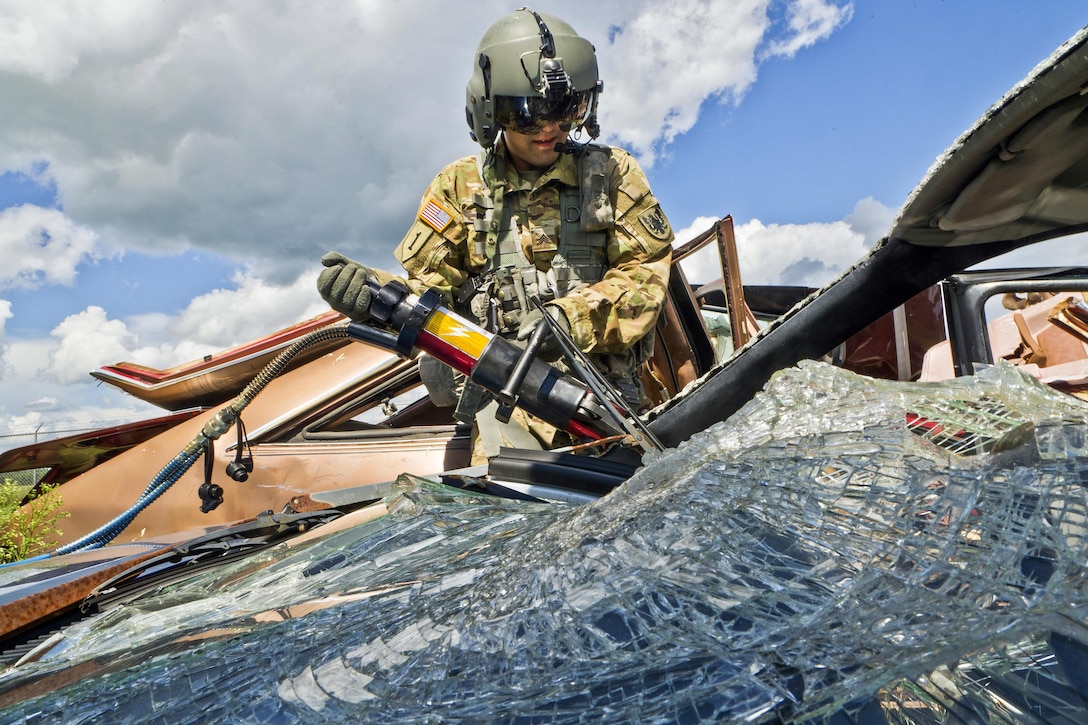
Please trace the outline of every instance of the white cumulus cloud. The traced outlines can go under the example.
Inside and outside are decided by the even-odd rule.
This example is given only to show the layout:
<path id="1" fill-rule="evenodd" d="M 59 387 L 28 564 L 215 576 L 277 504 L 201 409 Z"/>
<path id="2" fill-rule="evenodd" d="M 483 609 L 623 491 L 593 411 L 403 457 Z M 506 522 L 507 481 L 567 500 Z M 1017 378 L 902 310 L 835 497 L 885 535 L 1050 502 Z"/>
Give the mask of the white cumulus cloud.
<path id="1" fill-rule="evenodd" d="M 775 56 L 792 57 L 800 50 L 827 38 L 830 34 L 849 21 L 853 13 L 853 5 L 849 4 L 841 6 L 821 0 L 799 0 L 788 4 L 786 10 L 789 32 L 768 44 L 764 55 L 768 57 Z"/>
<path id="2" fill-rule="evenodd" d="M 518 4 L 496 0 L 459 6 L 457 12 L 436 12 L 433 2 L 276 3 L 130 3 L 120 0 L 56 4 L 10 0 L 0 12 L 0 172 L 39 165 L 75 224 L 95 230 L 112 247 L 160 254 L 195 247 L 251 262 L 258 274 L 283 283 L 327 249 L 350 247 L 359 256 L 379 264 L 404 233 L 426 184 L 444 163 L 476 151 L 464 120 L 464 93 L 477 43 L 485 28 Z M 547 10 L 567 20 L 597 47 L 605 90 L 601 107 L 605 139 L 629 144 L 649 168 L 671 141 L 694 126 L 704 101 L 740 98 L 756 77 L 762 47 L 803 46 L 829 35 L 851 6 L 826 0 L 669 0 L 586 3 L 557 0 Z"/>
<path id="3" fill-rule="evenodd" d="M 47 364 L 34 372 L 64 385 L 91 382 L 88 374 L 93 368 L 122 361 L 132 362 L 151 367 L 168 368 L 255 339 L 329 309 L 315 292 L 316 269 L 308 269 L 289 285 L 272 285 L 252 277 L 239 276 L 237 288 L 217 290 L 197 297 L 177 315 L 137 315 L 125 320 L 111 318 L 102 307 L 92 306 L 63 320 L 51 333 L 54 342 L 49 351 Z"/>
<path id="4" fill-rule="evenodd" d="M 853 7 L 823 0 L 796 0 L 782 4 L 789 20 L 785 28 L 773 28 L 769 13 L 771 4 L 765 0 L 736 0 L 727 3 L 710 0 L 668 0 L 641 5 L 639 11 L 610 30 L 611 43 L 599 51 L 604 76 L 615 80 L 606 81 L 602 117 L 606 133 L 624 144 L 641 157 L 643 165 L 649 169 L 671 141 L 694 126 L 705 101 L 738 101 L 757 78 L 759 61 L 775 56 L 791 56 L 799 49 L 823 40 L 849 19 Z"/>
<path id="5" fill-rule="evenodd" d="M 896 212 L 872 199 L 864 199 L 857 203 L 852 213 L 842 220 L 825 223 L 791 224 L 767 224 L 757 219 L 733 225 L 742 282 L 755 285 L 792 285 L 819 287 L 830 281 L 865 254 L 890 228 Z M 712 243 L 682 263 L 690 282 L 703 283 L 714 281 L 721 276 L 716 246 Z M 677 232 L 677 245 L 694 238 L 718 222 L 715 217 L 699 217 L 691 225 Z"/>
<path id="6" fill-rule="evenodd" d="M 28 205 L 0 211 L 0 289 L 51 291 L 78 282 L 81 266 L 122 251 L 172 256 L 194 249 L 231 260 L 241 271 L 229 285 L 195 297 L 180 313 L 155 305 L 121 315 L 93 299 L 76 299 L 67 317 L 36 336 L 0 305 L 4 394 L 0 396 L 0 423 L 49 408 L 55 417 L 81 410 L 127 410 L 86 375 L 97 365 L 126 360 L 164 368 L 260 336 L 325 309 L 314 291 L 315 263 L 331 248 L 377 266 L 394 266 L 391 251 L 407 228 L 427 183 L 445 163 L 477 151 L 464 120 L 464 94 L 478 40 L 489 24 L 523 4 L 509 0 L 482 0 L 445 12 L 429 0 L 358 0 L 348 3 L 160 2 L 7 0 L 0 9 L 0 174 L 14 172 L 56 194 L 58 210 Z M 737 101 L 750 88 L 768 51 L 782 55 L 828 36 L 850 11 L 846 0 L 605 0 L 595 3 L 555 0 L 545 10 L 567 20 L 597 47 L 605 90 L 601 103 L 604 140 L 629 145 L 648 167 L 696 123 L 703 103 Z"/>
<path id="7" fill-rule="evenodd" d="M 92 306 L 79 313 L 66 318 L 50 333 L 58 342 L 50 354 L 48 367 L 38 372 L 43 375 L 47 375 L 62 386 L 86 381 L 89 360 L 97 358 L 107 360 L 138 354 L 138 340 L 122 321 L 108 318 L 105 310 L 97 306 Z"/>
<path id="8" fill-rule="evenodd" d="M 4 339 L 6 324 L 7 320 L 12 319 L 11 302 L 7 300 L 0 299 L 0 342 Z"/>
<path id="9" fill-rule="evenodd" d="M 36 288 L 46 285 L 71 285 L 76 278 L 79 265 L 100 257 L 97 232 L 76 223 L 60 211 L 27 204 L 0 210 L 0 256 L 5 261 L 0 274 L 0 288 Z"/>

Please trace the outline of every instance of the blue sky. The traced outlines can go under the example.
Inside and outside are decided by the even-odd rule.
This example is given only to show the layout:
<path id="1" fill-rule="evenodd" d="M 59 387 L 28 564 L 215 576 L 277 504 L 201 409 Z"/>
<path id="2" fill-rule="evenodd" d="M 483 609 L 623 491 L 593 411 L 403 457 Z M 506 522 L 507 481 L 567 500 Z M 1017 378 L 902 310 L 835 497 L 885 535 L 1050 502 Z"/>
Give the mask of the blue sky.
<path id="1" fill-rule="evenodd" d="M 868 195 L 896 209 L 922 177 L 934 158 L 1010 87 L 1088 21 L 1088 4 L 1057 0 L 1038 3 L 949 1 L 855 2 L 852 19 L 827 39 L 789 59 L 774 59 L 761 66 L 758 80 L 737 107 L 708 105 L 698 125 L 673 145 L 670 162 L 654 170 L 655 191 L 668 200 L 670 213 L 681 218 L 722 208 L 741 221 L 754 217 L 786 224 L 842 219 L 858 199 Z M 718 162 L 732 169 L 708 185 Z"/>
<path id="2" fill-rule="evenodd" d="M 58 17 L 33 2 L 6 4 L 0 12 L 0 93 L 9 107 L 0 119 L 0 247 L 9 270 L 0 274 L 0 433 L 152 416 L 156 410 L 90 380 L 87 370 L 124 359 L 164 368 L 273 331 L 324 309 L 313 285 L 320 254 L 334 248 L 380 267 L 396 267 L 390 252 L 408 226 L 425 185 L 444 163 L 475 151 L 463 121 L 464 86 L 476 41 L 490 22 L 523 3 L 497 0 L 466 5 L 426 0 L 317 7 L 288 2 L 275 14 L 254 3 L 227 2 L 212 10 L 186 3 L 135 4 L 118 1 L 81 4 L 84 12 Z M 727 213 L 734 216 L 746 282 L 819 285 L 856 259 L 888 228 L 896 210 L 938 154 L 1033 66 L 1088 22 L 1084 1 L 1013 2 L 830 0 L 704 2 L 693 0 L 585 3 L 563 0 L 534 7 L 560 15 L 596 45 L 601 60 L 604 139 L 636 151 L 675 229 L 691 234 Z"/>

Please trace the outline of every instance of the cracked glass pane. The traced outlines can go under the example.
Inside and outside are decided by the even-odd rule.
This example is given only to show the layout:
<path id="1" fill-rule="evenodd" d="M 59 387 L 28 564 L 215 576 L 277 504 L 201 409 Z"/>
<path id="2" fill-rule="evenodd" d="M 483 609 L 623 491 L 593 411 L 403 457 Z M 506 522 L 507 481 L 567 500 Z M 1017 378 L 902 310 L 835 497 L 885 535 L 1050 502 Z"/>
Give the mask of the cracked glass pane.
<path id="1" fill-rule="evenodd" d="M 904 385 L 861 378 L 823 364 L 808 363 L 775 375 L 767 389 L 731 419 L 656 457 L 614 494 L 585 506 L 537 504 L 474 495 L 406 476 L 380 518 L 299 546 L 282 545 L 170 585 L 72 625 L 0 678 L 0 714 L 5 721 L 245 722 L 450 721 L 575 722 L 987 722 L 1083 722 L 1088 715 L 1088 577 L 1088 407 L 1002 364 L 968 380 Z"/>

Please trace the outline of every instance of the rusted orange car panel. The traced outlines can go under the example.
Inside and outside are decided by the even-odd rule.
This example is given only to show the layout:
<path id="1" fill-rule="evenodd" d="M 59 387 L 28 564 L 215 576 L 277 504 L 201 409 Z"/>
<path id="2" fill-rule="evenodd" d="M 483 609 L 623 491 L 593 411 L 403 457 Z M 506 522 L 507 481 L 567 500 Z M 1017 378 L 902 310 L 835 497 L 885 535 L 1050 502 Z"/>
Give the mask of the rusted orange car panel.
<path id="1" fill-rule="evenodd" d="M 138 544 L 118 545 L 107 548 L 74 553 L 61 560 L 46 560 L 35 565 L 42 570 L 40 575 L 22 580 L 16 586 L 0 587 L 0 636 L 7 637 L 59 613 L 80 605 L 86 597 L 100 585 L 120 573 L 202 532 L 175 532 L 156 540 Z"/>
<path id="2" fill-rule="evenodd" d="M 236 457 L 234 431 L 230 431 L 217 442 L 210 480 L 224 488 L 224 503 L 210 513 L 201 513 L 198 491 L 206 476 L 202 459 L 127 527 L 117 542 L 138 541 L 166 534 L 249 518 L 264 510 L 281 511 L 297 493 L 392 480 L 401 471 L 427 475 L 468 460 L 467 440 L 452 425 L 445 428 L 427 427 L 425 437 L 376 425 L 341 430 L 334 440 L 306 441 L 304 430 L 327 414 L 354 401 L 366 401 L 369 396 L 382 395 L 382 387 L 395 378 L 411 381 L 416 362 L 401 360 L 390 352 L 364 344 L 352 344 L 324 355 L 273 380 L 244 411 L 243 419 L 250 432 L 254 467 L 244 483 L 228 479 L 224 469 Z M 205 412 L 147 440 L 69 481 L 49 495 L 61 495 L 64 507 L 73 517 L 59 521 L 64 534 L 57 544 L 68 543 L 98 528 L 131 507 L 157 472 L 195 437 L 214 410 Z M 261 441 L 274 435 L 276 440 Z"/>

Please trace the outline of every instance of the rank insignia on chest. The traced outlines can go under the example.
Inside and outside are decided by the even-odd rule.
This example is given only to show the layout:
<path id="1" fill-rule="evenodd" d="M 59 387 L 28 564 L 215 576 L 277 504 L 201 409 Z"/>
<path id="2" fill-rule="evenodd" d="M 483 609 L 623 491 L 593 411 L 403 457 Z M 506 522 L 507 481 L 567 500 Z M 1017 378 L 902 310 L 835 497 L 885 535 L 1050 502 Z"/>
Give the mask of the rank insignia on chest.
<path id="1" fill-rule="evenodd" d="M 452 214 L 442 205 L 432 199 L 428 199 L 426 203 L 421 209 L 419 213 L 419 219 L 425 223 L 437 232 L 442 233 L 452 222 Z"/>
<path id="2" fill-rule="evenodd" d="M 638 218 L 646 230 L 654 237 L 660 240 L 667 240 L 672 232 L 668 221 L 659 205 L 655 205 L 654 207 L 640 214 Z"/>

